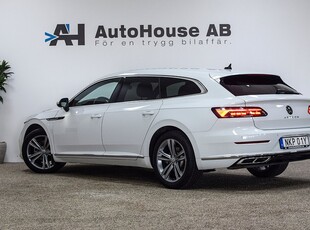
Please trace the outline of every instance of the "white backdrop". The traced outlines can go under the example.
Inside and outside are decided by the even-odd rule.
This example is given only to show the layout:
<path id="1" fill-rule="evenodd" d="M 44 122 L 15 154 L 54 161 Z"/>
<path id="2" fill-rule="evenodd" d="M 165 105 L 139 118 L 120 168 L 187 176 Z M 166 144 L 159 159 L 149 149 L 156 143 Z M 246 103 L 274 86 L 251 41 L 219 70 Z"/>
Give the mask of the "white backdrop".
<path id="1" fill-rule="evenodd" d="M 71 97 L 90 82 L 110 73 L 139 68 L 170 67 L 188 67 L 221 68 L 232 62 L 234 70 L 242 70 L 256 72 L 267 72 L 281 75 L 283 79 L 304 94 L 310 96 L 309 86 L 310 40 L 310 0 L 262 0 L 258 1 L 250 0 L 196 0 L 191 1 L 179 0 L 133 0 L 129 1 L 119 0 L 95 0 L 87 1 L 77 0 L 57 1 L 35 0 L 0 0 L 1 11 L 0 18 L 0 60 L 6 59 L 11 64 L 14 74 L 7 87 L 8 94 L 1 94 L 4 98 L 4 105 L 0 104 L 0 140 L 9 143 L 5 161 L 10 162 L 22 161 L 19 157 L 18 138 L 26 117 L 55 105 L 56 101 L 63 97 Z M 206 40 L 206 32 L 210 24 L 229 24 L 231 28 L 231 35 L 227 37 L 218 37 L 222 42 L 227 38 L 227 44 L 214 44 L 194 45 L 182 45 L 182 38 L 157 37 L 147 38 L 128 38 L 100 39 L 100 45 L 95 46 L 95 37 L 98 26 L 102 25 L 106 28 L 124 26 L 128 28 L 143 25 L 166 27 L 198 27 L 201 33 L 197 39 Z M 58 41 L 56 46 L 49 46 L 49 42 L 45 42 L 45 32 L 53 34 L 57 24 L 70 24 L 70 34 L 77 34 L 77 24 L 85 24 L 85 45 L 79 47 L 74 40 L 72 46 L 66 46 L 64 41 Z M 142 45 L 142 39 L 153 42 L 173 41 L 173 46 L 162 46 Z M 134 41 L 134 46 L 121 46 L 122 41 Z M 114 42 L 113 46 L 103 46 L 102 41 Z M 186 42 L 191 37 L 185 37 Z"/>

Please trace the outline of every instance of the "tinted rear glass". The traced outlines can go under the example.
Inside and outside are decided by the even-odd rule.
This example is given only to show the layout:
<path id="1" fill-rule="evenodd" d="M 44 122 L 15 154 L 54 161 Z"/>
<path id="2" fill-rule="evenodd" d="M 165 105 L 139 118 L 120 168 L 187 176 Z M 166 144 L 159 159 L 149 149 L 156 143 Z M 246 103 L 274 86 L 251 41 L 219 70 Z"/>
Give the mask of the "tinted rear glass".
<path id="1" fill-rule="evenodd" d="M 127 78 L 126 78 L 123 84 L 118 101 L 130 101 L 145 100 L 149 100 L 158 99 L 159 97 L 159 78 L 153 77 L 129 77 Z"/>
<path id="2" fill-rule="evenodd" d="M 197 84 L 189 80 L 185 79 L 177 78 L 172 78 L 164 77 L 160 79 L 161 83 L 161 94 L 162 98 L 167 98 L 181 96 L 196 94 L 197 94 L 201 93 L 201 89 L 197 86 Z"/>
<path id="3" fill-rule="evenodd" d="M 279 76 L 273 75 L 249 74 L 245 75 L 236 75 L 224 77 L 220 79 L 220 84 L 230 92 L 236 96 L 248 95 L 271 94 L 300 94 L 296 90 L 286 84 Z"/>

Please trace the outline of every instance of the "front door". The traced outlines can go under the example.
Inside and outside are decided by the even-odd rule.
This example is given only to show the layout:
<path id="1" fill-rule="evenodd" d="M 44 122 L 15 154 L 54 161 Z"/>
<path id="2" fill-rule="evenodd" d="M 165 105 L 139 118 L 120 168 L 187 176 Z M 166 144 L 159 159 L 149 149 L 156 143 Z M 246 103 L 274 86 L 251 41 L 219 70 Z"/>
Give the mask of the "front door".
<path id="1" fill-rule="evenodd" d="M 72 155 L 80 154 L 85 155 L 102 155 L 104 152 L 104 148 L 102 144 L 102 137 L 101 133 L 102 127 L 102 121 L 106 111 L 110 105 L 110 103 L 113 98 L 113 93 L 117 86 L 120 78 L 102 81 L 94 84 L 86 89 L 72 100 L 70 103 L 70 107 L 68 113 L 63 110 L 57 115 L 64 118 L 53 122 L 53 134 L 55 147 L 55 151 L 57 154 Z"/>

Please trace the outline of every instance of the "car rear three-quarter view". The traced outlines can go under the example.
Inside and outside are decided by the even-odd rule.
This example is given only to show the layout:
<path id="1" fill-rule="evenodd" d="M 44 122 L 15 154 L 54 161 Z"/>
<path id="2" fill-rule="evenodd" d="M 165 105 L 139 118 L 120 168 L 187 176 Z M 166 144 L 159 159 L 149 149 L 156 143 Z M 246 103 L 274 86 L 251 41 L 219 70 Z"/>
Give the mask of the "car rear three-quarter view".
<path id="1" fill-rule="evenodd" d="M 67 162 L 133 166 L 153 169 L 162 184 L 169 188 L 186 188 L 191 186 L 204 171 L 210 171 L 220 168 L 236 169 L 247 168 L 250 173 L 258 177 L 270 177 L 280 175 L 287 167 L 289 162 L 310 158 L 309 136 L 310 132 L 310 100 L 285 83 L 279 76 L 266 74 L 234 73 L 228 70 L 184 69 L 148 69 L 116 74 L 91 84 L 70 100 L 66 98 L 61 99 L 57 108 L 42 113 L 28 119 L 21 134 L 20 142 L 23 158 L 28 167 L 36 172 L 55 172 Z"/>

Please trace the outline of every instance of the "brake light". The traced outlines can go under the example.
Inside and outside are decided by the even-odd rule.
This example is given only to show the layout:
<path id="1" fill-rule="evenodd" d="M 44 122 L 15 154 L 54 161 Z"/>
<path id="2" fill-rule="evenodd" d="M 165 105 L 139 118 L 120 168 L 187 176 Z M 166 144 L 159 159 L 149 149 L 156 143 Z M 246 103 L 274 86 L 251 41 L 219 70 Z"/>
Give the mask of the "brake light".
<path id="1" fill-rule="evenodd" d="M 308 114 L 310 114 L 310 104 L 308 107 Z"/>
<path id="2" fill-rule="evenodd" d="M 219 118 L 233 118 L 252 117 L 263 117 L 268 115 L 266 111 L 265 112 L 262 108 L 256 107 L 215 107 L 217 108 L 212 108 L 213 113 Z M 310 105 L 308 111 L 310 112 Z"/>

